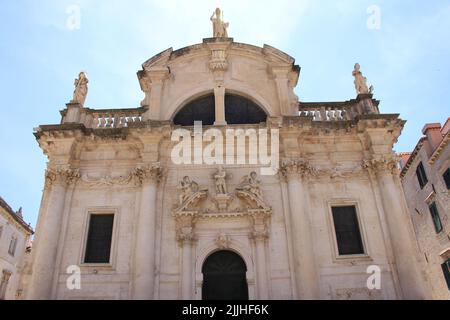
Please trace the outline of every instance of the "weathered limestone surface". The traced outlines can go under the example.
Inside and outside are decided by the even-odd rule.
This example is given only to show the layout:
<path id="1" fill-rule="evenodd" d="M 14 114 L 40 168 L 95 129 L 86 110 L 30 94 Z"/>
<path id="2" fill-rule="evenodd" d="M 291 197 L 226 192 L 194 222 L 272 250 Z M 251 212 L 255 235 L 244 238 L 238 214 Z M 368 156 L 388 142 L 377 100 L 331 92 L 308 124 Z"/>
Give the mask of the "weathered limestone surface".
<path id="1" fill-rule="evenodd" d="M 57 176 L 45 189 L 40 215 L 29 297 L 41 299 L 202 299 L 202 264 L 211 253 L 224 248 L 238 253 L 246 263 L 250 299 L 420 299 L 428 297 L 416 262 L 417 252 L 414 245 L 406 206 L 401 205 L 401 191 L 396 172 L 376 164 L 392 156 L 392 148 L 405 123 L 396 115 L 379 115 L 377 101 L 368 93 L 348 102 L 300 104 L 293 90 L 297 83 L 300 69 L 288 55 L 267 45 L 261 48 L 235 42 L 231 39 L 212 38 L 197 45 L 175 51 L 169 49 L 147 61 L 138 75 L 145 99 L 139 109 L 97 110 L 68 105 L 61 125 L 41 126 L 35 134 L 40 146 L 49 158 L 48 170 Z M 275 176 L 255 176 L 251 172 L 259 172 L 259 165 L 223 165 L 227 180 L 217 183 L 218 165 L 175 165 L 169 156 L 175 144 L 170 138 L 175 127 L 171 121 L 183 106 L 206 93 L 216 94 L 216 124 L 224 126 L 223 97 L 225 92 L 247 97 L 263 108 L 269 117 L 265 124 L 245 125 L 245 129 L 276 128 L 280 130 L 281 171 Z M 113 237 L 111 263 L 104 266 L 82 264 L 89 212 L 110 212 L 116 215 Z M 330 206 L 347 204 L 357 207 L 366 254 L 352 257 L 338 255 Z M 71 265 L 80 265 L 82 272 L 82 290 L 68 290 L 66 268 Z M 370 291 L 367 287 L 367 266 L 378 265 L 383 273 L 381 290 Z M 180 181 L 184 181 L 190 189 L 180 197 Z"/>

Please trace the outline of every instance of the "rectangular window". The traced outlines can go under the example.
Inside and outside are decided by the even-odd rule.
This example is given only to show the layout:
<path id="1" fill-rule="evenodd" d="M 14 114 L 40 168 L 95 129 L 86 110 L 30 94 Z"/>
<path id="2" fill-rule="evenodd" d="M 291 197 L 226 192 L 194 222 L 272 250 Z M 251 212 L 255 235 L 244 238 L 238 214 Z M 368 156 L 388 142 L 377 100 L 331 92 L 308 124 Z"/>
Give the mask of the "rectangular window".
<path id="1" fill-rule="evenodd" d="M 447 283 L 447 285 L 450 291 L 450 259 L 443 264 L 442 263 L 442 267 L 445 279 Z"/>
<path id="2" fill-rule="evenodd" d="M 363 245 L 357 214 L 355 206 L 344 206 L 340 207 L 333 207 L 332 211 L 335 229 L 338 247 L 339 255 L 354 255 L 365 254 L 364 250 Z"/>
<path id="3" fill-rule="evenodd" d="M 11 239 L 8 251 L 8 253 L 12 256 L 16 255 L 15 254 L 17 243 L 17 239 L 14 235 Z"/>
<path id="4" fill-rule="evenodd" d="M 0 226 L 0 239 L 1 239 L 3 232 L 3 226 Z"/>
<path id="5" fill-rule="evenodd" d="M 114 214 L 90 214 L 89 225 L 86 247 L 84 263 L 109 263 L 110 261 L 112 239 L 114 219 Z"/>
<path id="6" fill-rule="evenodd" d="M 448 168 L 443 175 L 443 178 L 445 182 L 447 189 L 450 190 L 450 168 Z"/>
<path id="7" fill-rule="evenodd" d="M 429 208 L 432 218 L 436 232 L 437 233 L 438 233 L 442 232 L 443 228 L 437 206 L 435 202 L 433 202 L 429 207 Z"/>
<path id="8" fill-rule="evenodd" d="M 416 170 L 416 174 L 419 182 L 419 184 L 422 190 L 425 187 L 428 182 L 428 181 L 424 167 L 422 163 L 422 161 L 418 166 Z"/>

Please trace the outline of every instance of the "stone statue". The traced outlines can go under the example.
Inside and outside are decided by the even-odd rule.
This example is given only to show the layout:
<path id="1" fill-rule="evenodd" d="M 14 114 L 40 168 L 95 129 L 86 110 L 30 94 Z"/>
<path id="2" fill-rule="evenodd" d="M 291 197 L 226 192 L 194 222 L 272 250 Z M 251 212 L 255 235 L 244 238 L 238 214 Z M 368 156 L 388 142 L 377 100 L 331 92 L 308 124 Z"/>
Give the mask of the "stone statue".
<path id="1" fill-rule="evenodd" d="M 359 63 L 356 63 L 352 74 L 355 78 L 354 85 L 355 83 L 355 87 L 357 94 L 367 94 L 372 93 L 373 89 L 373 86 L 369 89 L 367 85 L 367 78 L 363 76 L 360 70 L 360 66 Z"/>
<path id="2" fill-rule="evenodd" d="M 226 183 L 226 180 L 227 174 L 223 168 L 224 167 L 220 166 L 217 173 L 215 173 L 214 177 L 215 181 L 216 191 L 217 195 L 224 195 L 228 194 Z"/>
<path id="3" fill-rule="evenodd" d="M 229 23 L 225 23 L 223 20 L 223 16 L 221 11 L 218 7 L 213 14 L 210 19 L 212 21 L 213 25 L 213 37 L 224 38 L 228 38 L 227 28 L 229 27 Z"/>
<path id="4" fill-rule="evenodd" d="M 83 106 L 85 102 L 87 96 L 88 90 L 88 80 L 85 73 L 80 71 L 78 79 L 75 79 L 75 84 L 74 82 L 75 87 L 72 103 L 77 103 Z"/>
<path id="5" fill-rule="evenodd" d="M 181 182 L 180 183 L 178 189 L 180 190 L 179 201 L 180 205 L 183 205 L 184 203 L 190 196 L 199 191 L 199 187 L 197 183 L 191 180 L 189 176 L 185 176 Z"/>
<path id="6" fill-rule="evenodd" d="M 243 191 L 247 192 L 253 195 L 262 200 L 263 196 L 260 187 L 260 182 L 257 178 L 257 173 L 255 172 L 251 172 L 251 174 L 246 176 L 242 178 L 242 180 L 240 184 L 236 189 L 236 190 Z"/>

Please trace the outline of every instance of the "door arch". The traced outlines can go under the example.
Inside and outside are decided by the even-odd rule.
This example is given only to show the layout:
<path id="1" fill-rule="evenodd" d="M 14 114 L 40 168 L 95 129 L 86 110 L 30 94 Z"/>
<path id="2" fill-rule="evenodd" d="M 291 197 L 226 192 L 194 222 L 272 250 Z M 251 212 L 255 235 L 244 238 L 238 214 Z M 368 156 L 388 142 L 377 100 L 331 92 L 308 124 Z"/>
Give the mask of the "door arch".
<path id="1" fill-rule="evenodd" d="M 239 255 L 231 251 L 224 250 L 222 251 L 218 251 L 210 255 L 205 261 L 202 268 L 203 277 L 202 298 L 204 300 L 249 300 L 248 286 L 246 277 L 247 269 L 245 262 Z"/>

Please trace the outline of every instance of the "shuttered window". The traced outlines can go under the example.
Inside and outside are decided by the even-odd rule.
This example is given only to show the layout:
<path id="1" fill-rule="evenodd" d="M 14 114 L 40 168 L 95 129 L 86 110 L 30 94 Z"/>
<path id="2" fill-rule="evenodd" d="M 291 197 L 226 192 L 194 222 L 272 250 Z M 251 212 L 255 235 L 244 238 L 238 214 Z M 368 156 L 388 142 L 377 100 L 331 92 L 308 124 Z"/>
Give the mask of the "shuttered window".
<path id="1" fill-rule="evenodd" d="M 442 263 L 442 267 L 445 279 L 447 283 L 447 285 L 450 291 L 450 259 L 443 264 Z"/>
<path id="2" fill-rule="evenodd" d="M 443 228 L 439 213 L 435 202 L 433 202 L 429 207 L 429 208 L 433 222 L 436 232 L 437 233 L 438 233 L 442 232 Z"/>
<path id="3" fill-rule="evenodd" d="M 353 255 L 364 254 L 364 251 L 359 224 L 355 206 L 344 206 L 342 207 L 333 207 L 332 210 L 333 217 L 338 247 L 339 255 Z"/>
<path id="4" fill-rule="evenodd" d="M 416 174 L 419 182 L 419 184 L 422 190 L 425 187 L 428 182 L 427 176 L 423 165 L 421 161 L 416 170 Z"/>
<path id="5" fill-rule="evenodd" d="M 109 263 L 110 259 L 114 218 L 114 214 L 90 214 L 88 234 L 84 263 Z"/>
<path id="6" fill-rule="evenodd" d="M 445 183 L 448 190 L 450 189 L 450 167 L 449 170 L 448 168 L 444 174 L 443 173 L 443 178 Z"/>

